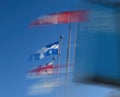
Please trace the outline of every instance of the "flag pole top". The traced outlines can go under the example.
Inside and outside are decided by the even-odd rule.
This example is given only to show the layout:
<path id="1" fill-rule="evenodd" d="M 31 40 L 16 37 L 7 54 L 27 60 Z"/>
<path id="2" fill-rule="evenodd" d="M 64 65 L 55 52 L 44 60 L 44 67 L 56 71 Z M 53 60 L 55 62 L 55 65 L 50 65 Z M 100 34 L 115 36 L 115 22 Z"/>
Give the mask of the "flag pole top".
<path id="1" fill-rule="evenodd" d="M 63 39 L 63 35 L 60 35 L 60 39 Z"/>
<path id="2" fill-rule="evenodd" d="M 54 60 L 57 58 L 55 57 L 51 58 Z"/>

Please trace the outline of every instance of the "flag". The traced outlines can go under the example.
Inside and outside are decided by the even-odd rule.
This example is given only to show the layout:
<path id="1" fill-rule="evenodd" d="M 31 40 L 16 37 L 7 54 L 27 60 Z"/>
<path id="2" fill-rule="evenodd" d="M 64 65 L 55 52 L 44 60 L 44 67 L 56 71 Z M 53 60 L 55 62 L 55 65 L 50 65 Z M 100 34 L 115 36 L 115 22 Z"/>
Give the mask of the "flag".
<path id="1" fill-rule="evenodd" d="M 87 11 L 80 10 L 76 10 L 74 11 L 70 11 L 57 13 L 45 15 L 43 15 L 33 21 L 30 25 L 30 26 L 34 26 L 46 24 L 57 24 L 62 23 L 77 22 L 82 22 L 86 20 L 86 15 Z"/>
<path id="2" fill-rule="evenodd" d="M 45 65 L 41 65 L 32 69 L 27 72 L 29 78 L 35 78 L 40 77 L 46 75 L 51 75 L 53 72 L 53 62 L 50 62 Z"/>
<path id="3" fill-rule="evenodd" d="M 61 75 L 65 74 L 66 72 L 66 65 L 57 66 L 56 64 L 53 64 L 53 61 L 50 62 L 44 65 L 40 65 L 36 67 L 33 68 L 27 72 L 27 78 L 30 79 L 43 78 L 45 78 L 49 76 L 53 77 L 57 75 L 55 74 L 58 74 L 58 72 L 57 71 L 59 67 L 60 71 L 59 74 Z M 72 73 L 72 65 L 70 65 L 69 73 Z"/>
<path id="4" fill-rule="evenodd" d="M 47 56 L 52 55 L 57 55 L 59 52 L 59 41 L 52 43 L 47 45 L 33 54 L 32 54 L 31 58 L 35 60 L 39 60 L 42 59 Z"/>

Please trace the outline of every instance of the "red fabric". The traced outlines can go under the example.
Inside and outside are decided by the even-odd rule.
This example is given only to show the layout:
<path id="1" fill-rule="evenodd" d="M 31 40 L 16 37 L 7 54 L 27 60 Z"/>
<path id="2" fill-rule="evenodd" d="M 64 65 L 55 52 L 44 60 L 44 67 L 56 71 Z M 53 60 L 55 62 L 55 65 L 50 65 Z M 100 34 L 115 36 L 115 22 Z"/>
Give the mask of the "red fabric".
<path id="1" fill-rule="evenodd" d="M 31 23 L 31 26 L 41 25 L 46 24 L 57 24 L 62 23 L 77 22 L 82 22 L 86 20 L 87 12 L 87 11 L 82 10 L 78 10 L 76 11 L 71 11 L 58 13 L 52 14 L 44 15 L 39 18 L 35 20 Z"/>
<path id="2" fill-rule="evenodd" d="M 42 67 L 38 67 L 34 69 L 33 69 L 27 73 L 37 72 L 35 73 L 42 71 L 42 70 L 53 69 L 53 65 L 49 65 L 47 66 Z"/>
<path id="3" fill-rule="evenodd" d="M 67 12 L 59 13 L 58 16 L 58 23 L 63 23 L 76 22 L 82 22 L 86 20 L 87 11 L 69 11 L 71 12 Z"/>

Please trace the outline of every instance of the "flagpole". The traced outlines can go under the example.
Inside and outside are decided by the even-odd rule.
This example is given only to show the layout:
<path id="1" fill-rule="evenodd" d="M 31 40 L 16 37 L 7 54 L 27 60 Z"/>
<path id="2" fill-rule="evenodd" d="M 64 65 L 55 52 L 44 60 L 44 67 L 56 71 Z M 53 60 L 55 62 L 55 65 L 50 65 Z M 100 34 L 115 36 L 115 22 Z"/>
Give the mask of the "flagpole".
<path id="1" fill-rule="evenodd" d="M 56 85 L 59 77 L 58 75 L 59 73 L 60 61 L 61 51 L 61 47 L 63 36 L 62 34 L 59 38 L 59 43 L 58 56 L 58 60 L 57 67 L 56 80 Z M 56 90 L 56 96 L 57 94 L 57 88 Z"/>
<path id="2" fill-rule="evenodd" d="M 57 70 L 57 74 L 59 74 L 59 70 L 60 60 L 61 50 L 62 38 L 63 40 L 63 36 L 62 34 L 59 38 L 59 46 L 58 55 L 58 59 Z"/>
<path id="3" fill-rule="evenodd" d="M 69 19 L 69 23 L 68 27 L 69 25 L 68 32 L 68 44 L 67 53 L 67 57 L 66 70 L 66 82 L 68 79 L 69 67 L 70 54 L 70 48 L 71 36 L 71 25 L 70 16 Z"/>
<path id="4" fill-rule="evenodd" d="M 72 67 L 72 72 L 75 72 L 74 71 L 75 62 L 76 52 L 76 48 L 77 36 L 79 24 L 77 22 L 76 29 L 74 39 L 74 54 Z M 73 73 L 73 74 L 74 74 L 75 73 Z"/>
<path id="5" fill-rule="evenodd" d="M 67 52 L 66 65 L 66 74 L 65 85 L 66 83 L 65 90 L 65 96 L 67 97 L 68 96 L 67 93 L 68 93 L 67 90 L 67 83 L 69 75 L 68 76 L 69 72 L 69 67 L 70 53 L 70 49 L 71 35 L 71 21 L 69 16 L 68 18 L 68 24 L 69 22 L 68 27 L 68 46 L 67 44 L 68 48 L 67 46 Z"/>

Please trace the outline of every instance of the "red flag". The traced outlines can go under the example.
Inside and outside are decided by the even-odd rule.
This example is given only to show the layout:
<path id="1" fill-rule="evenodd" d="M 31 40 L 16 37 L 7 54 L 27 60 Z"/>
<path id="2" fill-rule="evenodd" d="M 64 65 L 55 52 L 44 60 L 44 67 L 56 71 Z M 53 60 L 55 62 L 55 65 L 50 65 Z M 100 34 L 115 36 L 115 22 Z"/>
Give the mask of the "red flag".
<path id="1" fill-rule="evenodd" d="M 48 63 L 48 64 L 44 66 L 40 66 L 29 71 L 27 72 L 30 74 L 34 74 L 39 75 L 39 74 L 43 75 L 47 75 L 52 74 L 53 70 L 53 62 L 52 62 Z"/>
<path id="2" fill-rule="evenodd" d="M 77 22 L 82 22 L 86 20 L 86 15 L 87 11 L 79 10 L 75 11 L 71 11 L 58 13 L 45 15 L 41 16 L 35 20 L 31 23 L 31 26 L 41 25 L 46 24 L 57 24 L 62 23 Z"/>

